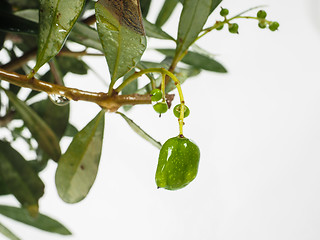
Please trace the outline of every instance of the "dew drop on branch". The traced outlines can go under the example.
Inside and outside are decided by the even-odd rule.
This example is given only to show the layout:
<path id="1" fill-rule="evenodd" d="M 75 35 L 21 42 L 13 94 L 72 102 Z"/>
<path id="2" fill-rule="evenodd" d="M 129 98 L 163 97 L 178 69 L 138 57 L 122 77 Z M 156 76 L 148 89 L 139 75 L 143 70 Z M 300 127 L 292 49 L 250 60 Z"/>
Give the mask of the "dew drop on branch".
<path id="1" fill-rule="evenodd" d="M 48 95 L 50 100 L 55 104 L 59 106 L 64 106 L 68 104 L 70 102 L 69 99 L 63 96 L 56 94 L 50 94 Z"/>

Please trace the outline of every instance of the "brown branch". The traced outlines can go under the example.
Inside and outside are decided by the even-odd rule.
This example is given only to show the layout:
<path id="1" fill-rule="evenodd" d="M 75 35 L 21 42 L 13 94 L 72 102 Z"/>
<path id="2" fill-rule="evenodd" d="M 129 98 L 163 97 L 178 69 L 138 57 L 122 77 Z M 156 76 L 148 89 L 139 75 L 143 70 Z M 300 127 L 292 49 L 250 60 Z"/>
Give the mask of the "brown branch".
<path id="1" fill-rule="evenodd" d="M 97 104 L 101 107 L 110 111 L 110 112 L 114 112 L 118 110 L 121 106 L 126 105 L 151 104 L 151 99 L 149 94 L 143 95 L 136 94 L 128 95 L 114 95 L 110 96 L 106 93 L 100 92 L 92 92 L 71 88 L 42 81 L 35 78 L 28 79 L 25 75 L 22 75 L 14 72 L 10 72 L 0 68 L 0 79 L 10 82 L 12 84 L 22 87 L 33 89 L 33 90 L 46 92 L 48 94 L 55 94 L 63 96 L 70 100 L 79 101 L 79 100 L 84 101 L 92 102 Z M 167 97 L 170 103 L 173 100 L 174 96 L 173 94 L 168 94 Z"/>
<path id="2" fill-rule="evenodd" d="M 96 16 L 94 15 L 92 15 L 83 20 L 82 21 L 84 24 L 91 25 L 95 23 L 96 21 Z"/>
<path id="3" fill-rule="evenodd" d="M 24 65 L 30 60 L 34 59 L 36 56 L 37 52 L 37 48 L 36 48 L 29 51 L 22 56 L 13 60 L 6 64 L 2 66 L 2 68 L 7 70 L 8 71 L 14 71 L 20 68 Z"/>

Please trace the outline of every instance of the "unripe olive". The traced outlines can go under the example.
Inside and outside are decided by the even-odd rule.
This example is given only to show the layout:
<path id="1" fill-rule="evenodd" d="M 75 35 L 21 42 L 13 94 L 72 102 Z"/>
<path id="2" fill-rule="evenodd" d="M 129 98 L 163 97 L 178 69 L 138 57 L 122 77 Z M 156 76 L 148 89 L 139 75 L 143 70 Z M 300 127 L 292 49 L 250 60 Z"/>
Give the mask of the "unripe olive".
<path id="1" fill-rule="evenodd" d="M 174 115 L 178 118 L 180 118 L 181 106 L 181 104 L 179 104 L 175 106 L 173 110 Z M 184 109 L 184 117 L 188 117 L 190 113 L 190 110 L 189 109 L 185 104 Z"/>
<path id="2" fill-rule="evenodd" d="M 160 150 L 157 168 L 155 178 L 158 188 L 164 188 L 170 190 L 177 190 L 182 188 L 188 185 L 196 176 L 198 171 L 198 167 L 200 158 L 200 151 L 197 145 L 193 142 L 187 138 L 179 136 L 168 139 L 166 142 L 165 142 Z"/>
<path id="3" fill-rule="evenodd" d="M 150 92 L 151 100 L 151 101 L 155 101 L 155 102 L 160 100 L 162 97 L 162 91 L 159 89 L 154 89 Z"/>
<path id="4" fill-rule="evenodd" d="M 166 102 L 159 102 L 157 103 L 153 106 L 153 107 L 156 112 L 161 114 L 166 112 L 168 110 L 168 106 Z"/>
<path id="5" fill-rule="evenodd" d="M 279 25 L 279 23 L 277 22 L 273 22 L 269 25 L 269 29 L 272 31 L 276 31 L 278 29 Z"/>
<path id="6" fill-rule="evenodd" d="M 232 33 L 236 33 L 237 34 L 238 33 L 238 29 L 239 27 L 237 23 L 232 23 L 234 24 L 230 24 L 229 27 L 229 32 Z"/>
<path id="7" fill-rule="evenodd" d="M 257 13 L 257 17 L 261 19 L 265 19 L 267 15 L 267 13 L 263 10 L 259 10 Z"/>
<path id="8" fill-rule="evenodd" d="M 262 29 L 265 29 L 267 26 L 265 22 L 264 21 L 260 21 L 262 22 L 259 22 L 258 26 Z"/>
<path id="9" fill-rule="evenodd" d="M 221 8 L 220 15 L 223 17 L 227 16 L 229 14 L 229 10 L 224 8 Z"/>

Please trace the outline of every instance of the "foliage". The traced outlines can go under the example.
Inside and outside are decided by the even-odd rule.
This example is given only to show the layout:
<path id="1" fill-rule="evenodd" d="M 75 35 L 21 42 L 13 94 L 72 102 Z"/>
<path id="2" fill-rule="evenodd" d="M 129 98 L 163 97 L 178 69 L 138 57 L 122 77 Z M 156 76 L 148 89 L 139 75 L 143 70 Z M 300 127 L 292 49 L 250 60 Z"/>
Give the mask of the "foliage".
<path id="1" fill-rule="evenodd" d="M 246 16 L 246 11 L 229 18 L 229 9 L 220 8 L 220 19 L 212 23 L 207 20 L 223 0 L 165 0 L 154 23 L 147 19 L 152 0 L 100 0 L 96 2 L 92 0 L 28 0 L 5 0 L 0 2 L 0 49 L 2 56 L 7 53 L 9 61 L 0 60 L 0 127 L 9 131 L 9 136 L 0 136 L 0 195 L 13 195 L 20 204 L 21 208 L 0 205 L 0 214 L 15 220 L 45 231 L 66 235 L 71 234 L 69 230 L 57 221 L 39 213 L 39 200 L 44 193 L 45 187 L 39 175 L 51 159 L 58 164 L 55 181 L 59 195 L 66 203 L 76 203 L 85 198 L 93 185 L 98 171 L 103 141 L 105 112 L 114 112 L 120 115 L 135 132 L 157 148 L 161 149 L 156 179 L 158 185 L 170 190 L 182 188 L 196 177 L 200 153 L 198 147 L 183 135 L 184 118 L 191 113 L 184 100 L 181 84 L 204 70 L 219 73 L 227 73 L 226 68 L 216 60 L 214 56 L 196 45 L 196 41 L 214 30 L 220 30 L 227 25 L 230 33 L 239 33 L 239 26 L 234 20 L 241 19 L 251 19 L 257 21 L 260 28 L 268 28 L 272 31 L 278 30 L 279 24 L 266 19 L 267 15 L 264 10 L 258 11 L 256 16 Z M 177 90 L 181 103 L 174 108 L 174 114 L 178 119 L 180 132 L 163 146 L 123 113 L 119 109 L 127 111 L 137 104 L 152 104 L 155 111 L 161 115 L 166 113 L 174 97 L 172 90 Z M 105 56 L 110 74 L 109 88 L 107 92 L 97 93 L 64 87 L 64 78 L 69 73 L 84 75 L 88 73 L 89 67 L 83 60 L 82 56 Z M 70 106 L 68 102 L 82 100 L 98 104 L 102 109 L 95 118 L 79 131 L 69 122 Z M 143 60 L 143 54 L 147 47 L 147 38 L 155 38 L 176 43 L 176 47 L 171 49 L 155 49 L 163 55 L 163 62 L 148 62 Z M 166 32 L 165 25 L 178 5 L 182 6 L 176 36 L 172 36 Z M 37 157 L 33 159 L 29 159 L 13 146 L 16 141 L 23 141 Z M 13 232 L 0 223 L 0 232 L 10 239 L 20 239 Z M 72 141 L 65 153 L 61 154 L 60 141 L 66 137 L 73 137 Z M 68 47 L 68 42 L 81 44 L 86 50 L 79 52 L 72 52 Z M 151 81 L 142 88 L 138 88 L 141 75 L 146 75 Z M 31 88 L 30 92 L 21 100 L 20 87 Z M 46 99 L 37 98 L 40 91 L 49 94 Z M 45 65 L 50 66 L 47 71 L 37 71 Z M 32 69 L 28 66 L 34 58 L 35 63 Z M 20 121 L 22 125 L 16 123 Z"/>

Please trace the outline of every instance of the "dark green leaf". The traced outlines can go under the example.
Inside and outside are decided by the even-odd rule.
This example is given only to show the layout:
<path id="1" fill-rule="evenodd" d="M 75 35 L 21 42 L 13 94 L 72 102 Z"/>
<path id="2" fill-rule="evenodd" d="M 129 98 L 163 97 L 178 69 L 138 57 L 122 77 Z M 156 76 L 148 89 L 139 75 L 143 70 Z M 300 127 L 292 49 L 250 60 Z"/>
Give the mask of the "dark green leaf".
<path id="1" fill-rule="evenodd" d="M 37 140 L 38 144 L 52 159 L 57 161 L 59 158 L 61 153 L 59 144 L 58 140 L 56 136 L 49 126 L 37 115 L 37 113 L 22 101 L 17 98 L 14 94 L 9 91 L 6 91 L 7 96 L 8 96 L 10 101 L 14 106 L 16 110 L 20 115 L 25 124 L 30 131 L 33 137 Z"/>
<path id="2" fill-rule="evenodd" d="M 69 104 L 64 106 L 57 106 L 57 105 L 53 103 L 48 98 L 45 100 L 43 100 L 35 103 L 30 106 L 36 111 L 36 112 L 47 124 L 53 131 L 59 140 L 61 139 L 65 132 L 68 125 L 70 106 Z"/>
<path id="3" fill-rule="evenodd" d="M 36 35 L 38 32 L 38 24 L 34 22 L 6 12 L 2 11 L 0 11 L 0 31 L 4 31 L 17 33 L 28 34 Z"/>
<path id="4" fill-rule="evenodd" d="M 104 125 L 104 117 L 105 113 L 103 110 L 75 136 L 66 152 L 61 158 L 58 163 L 58 167 L 56 172 L 55 181 L 58 193 L 62 200 L 69 203 L 75 203 L 80 201 L 86 197 L 95 180 L 98 169 L 102 148 Z"/>
<path id="5" fill-rule="evenodd" d="M 12 240 L 20 240 L 20 238 L 19 238 L 7 228 L 2 224 L 0 222 L 0 232 L 9 239 Z"/>
<path id="6" fill-rule="evenodd" d="M 155 24 L 160 27 L 164 25 L 171 15 L 179 1 L 177 0 L 165 0 L 165 1 L 157 18 Z"/>
<path id="7" fill-rule="evenodd" d="M 161 144 L 161 143 L 157 141 L 148 134 L 143 130 L 135 123 L 129 118 L 127 116 L 120 112 L 117 112 L 118 114 L 124 118 L 124 119 L 132 129 L 134 131 L 139 135 L 150 143 L 154 146 L 160 149 L 162 145 Z"/>
<path id="8" fill-rule="evenodd" d="M 36 213 L 38 208 L 38 201 L 44 192 L 44 185 L 38 175 L 34 171 L 25 159 L 15 150 L 11 147 L 9 143 L 0 141 L 0 175 L 9 191 L 14 195 L 21 204 L 29 209 L 29 212 Z"/>
<path id="9" fill-rule="evenodd" d="M 149 11 L 150 6 L 151 2 L 151 0 L 140 0 L 140 4 L 142 15 L 144 18 L 146 17 Z"/>
<path id="10" fill-rule="evenodd" d="M 188 51 L 188 52 L 185 56 L 181 61 L 194 67 L 210 71 L 222 73 L 226 73 L 228 71 L 221 64 L 208 55 L 204 55 L 196 52 Z M 158 49 L 156 50 L 167 56 L 173 57 L 175 54 L 175 50 L 173 49 Z"/>
<path id="11" fill-rule="evenodd" d="M 75 58 L 73 57 L 61 56 L 57 56 L 56 58 L 55 56 L 56 61 L 63 76 L 70 72 L 76 74 L 83 75 L 87 74 L 88 70 L 87 64 L 80 59 Z"/>
<path id="12" fill-rule="evenodd" d="M 71 233 L 67 228 L 57 221 L 47 216 L 42 214 L 38 214 L 37 218 L 32 218 L 25 209 L 21 208 L 11 207 L 13 206 L 0 205 L 0 214 L 1 214 L 7 217 L 23 223 L 34 227 L 48 232 L 61 234 L 64 235 L 71 235 Z"/>
<path id="13" fill-rule="evenodd" d="M 216 8 L 222 1 L 223 0 L 212 0 L 212 5 L 211 6 L 210 13 L 212 13 Z"/>
<path id="14" fill-rule="evenodd" d="M 39 25 L 40 27 L 39 32 L 39 36 L 38 51 L 36 65 L 33 71 L 37 72 L 40 67 L 47 62 L 60 51 L 70 31 L 80 15 L 85 3 L 85 0 L 66 0 L 54 1 L 40 0 Z"/>
<path id="15" fill-rule="evenodd" d="M 4 41 L 5 41 L 6 33 L 2 32 L 0 32 L 0 51 L 3 47 Z"/>
<path id="16" fill-rule="evenodd" d="M 212 0 L 184 0 L 183 9 L 180 18 L 178 30 L 178 35 L 176 53 L 178 56 L 188 49 L 191 44 L 195 41 L 202 29 L 207 20 L 208 16 L 210 15 L 210 11 L 212 4 Z"/>
<path id="17" fill-rule="evenodd" d="M 96 30 L 90 27 L 85 24 L 78 22 L 77 22 L 72 30 L 68 39 L 82 45 L 96 49 L 102 52 L 103 50 L 98 33 Z"/>
<path id="18" fill-rule="evenodd" d="M 175 41 L 173 37 L 172 37 L 168 34 L 165 32 L 159 27 L 154 24 L 151 23 L 145 19 L 143 19 L 144 29 L 145 27 L 146 35 L 149 37 L 151 37 L 159 39 L 171 40 Z"/>
<path id="19" fill-rule="evenodd" d="M 67 127 L 65 132 L 65 136 L 72 137 L 74 137 L 78 132 L 77 128 L 75 127 L 70 123 L 69 123 Z"/>
<path id="20" fill-rule="evenodd" d="M 99 0 L 96 5 L 97 28 L 108 64 L 111 77 L 111 85 L 115 83 L 115 81 L 121 77 L 138 63 L 146 47 L 146 40 L 139 5 L 136 0 L 132 1 L 120 0 Z"/>

